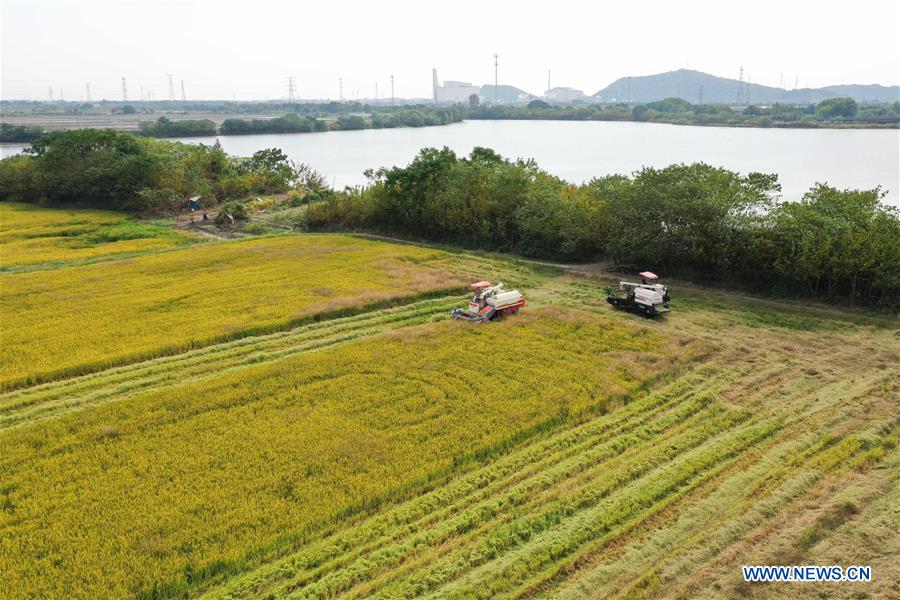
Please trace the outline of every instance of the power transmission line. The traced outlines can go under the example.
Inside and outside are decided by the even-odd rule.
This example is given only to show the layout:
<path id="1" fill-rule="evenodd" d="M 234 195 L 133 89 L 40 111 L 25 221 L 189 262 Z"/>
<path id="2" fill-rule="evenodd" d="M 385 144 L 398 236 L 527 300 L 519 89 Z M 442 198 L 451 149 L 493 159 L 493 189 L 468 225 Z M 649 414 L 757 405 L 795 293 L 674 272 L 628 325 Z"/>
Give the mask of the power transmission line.
<path id="1" fill-rule="evenodd" d="M 494 54 L 495 63 L 494 61 L 495 72 L 494 101 L 495 105 L 498 104 L 498 54 Z"/>
<path id="2" fill-rule="evenodd" d="M 54 100 L 53 90 L 52 86 L 49 86 L 48 89 L 48 97 L 51 102 Z"/>
<path id="3" fill-rule="evenodd" d="M 175 101 L 175 95 L 173 83 L 173 78 L 174 74 L 166 74 L 168 78 L 169 92 L 169 101 Z"/>
<path id="4" fill-rule="evenodd" d="M 127 88 L 125 76 L 121 78 L 122 86 L 122 95 L 123 101 L 127 102 L 128 101 Z"/>
<path id="5" fill-rule="evenodd" d="M 294 77 L 288 77 L 288 98 L 289 102 L 294 102 L 295 96 Z"/>
<path id="6" fill-rule="evenodd" d="M 184 102 L 186 101 L 186 97 L 184 85 L 184 81 L 182 80 L 180 81 L 181 93 L 181 101 Z"/>

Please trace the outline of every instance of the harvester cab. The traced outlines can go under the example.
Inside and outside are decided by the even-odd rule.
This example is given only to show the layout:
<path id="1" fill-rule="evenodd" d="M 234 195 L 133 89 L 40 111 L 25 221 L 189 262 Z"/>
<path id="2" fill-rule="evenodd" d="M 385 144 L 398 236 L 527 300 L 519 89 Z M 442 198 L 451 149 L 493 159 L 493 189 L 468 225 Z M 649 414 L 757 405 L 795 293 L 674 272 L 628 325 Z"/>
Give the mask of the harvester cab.
<path id="1" fill-rule="evenodd" d="M 451 314 L 453 318 L 473 322 L 487 322 L 505 316 L 517 313 L 519 309 L 525 306 L 524 296 L 517 290 L 505 290 L 501 281 L 495 285 L 487 281 L 479 281 L 470 286 L 473 290 L 473 295 L 468 304 L 468 309 L 454 309 Z"/>
<path id="2" fill-rule="evenodd" d="M 657 283 L 658 276 L 646 270 L 638 275 L 642 278 L 640 283 L 620 281 L 618 287 L 610 286 L 607 291 L 607 302 L 616 308 L 621 308 L 650 317 L 657 316 L 669 311 L 670 290 L 668 286 Z"/>

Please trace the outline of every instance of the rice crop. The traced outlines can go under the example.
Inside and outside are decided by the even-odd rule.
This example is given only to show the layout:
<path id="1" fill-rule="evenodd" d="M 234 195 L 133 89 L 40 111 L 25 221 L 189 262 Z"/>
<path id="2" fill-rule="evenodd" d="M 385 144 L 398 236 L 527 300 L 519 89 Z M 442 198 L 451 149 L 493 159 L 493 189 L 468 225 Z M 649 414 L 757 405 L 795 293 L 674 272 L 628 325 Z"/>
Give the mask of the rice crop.
<path id="1" fill-rule="evenodd" d="M 449 321 L 393 330 L 377 337 L 246 368 L 206 380 L 174 386 L 8 430 L 0 438 L 0 480 L 4 481 L 0 567 L 5 582 L 25 594 L 45 597 L 150 594 L 175 595 L 204 577 L 241 568 L 249 554 L 270 552 L 285 540 L 364 510 L 370 510 L 481 461 L 540 432 L 616 408 L 689 353 L 651 331 L 577 312 L 536 310 L 530 314 L 482 329 Z"/>
<path id="2" fill-rule="evenodd" d="M 31 270 L 153 252 L 198 242 L 200 238 L 174 230 L 166 224 L 144 223 L 121 213 L 101 210 L 45 208 L 29 204 L 2 202 L 0 206 L 0 272 Z"/>
<path id="3" fill-rule="evenodd" d="M 464 287 L 464 280 L 428 264 L 444 257 L 442 252 L 336 236 L 281 236 L 277 237 L 202 245 L 128 259 L 68 268 L 2 275 L 3 327 L 0 336 L 0 387 L 15 387 L 199 347 L 220 341 L 287 328 L 322 314 L 339 314 L 384 302 Z"/>

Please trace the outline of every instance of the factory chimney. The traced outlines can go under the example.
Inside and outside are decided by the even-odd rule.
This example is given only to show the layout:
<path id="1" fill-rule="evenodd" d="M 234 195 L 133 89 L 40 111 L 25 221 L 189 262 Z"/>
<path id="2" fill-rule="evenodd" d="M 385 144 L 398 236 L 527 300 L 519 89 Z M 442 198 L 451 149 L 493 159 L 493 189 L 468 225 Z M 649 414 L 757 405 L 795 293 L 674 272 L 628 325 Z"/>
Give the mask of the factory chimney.
<path id="1" fill-rule="evenodd" d="M 438 91 L 439 87 L 438 74 L 436 68 L 433 68 L 433 100 L 436 104 L 438 101 Z"/>

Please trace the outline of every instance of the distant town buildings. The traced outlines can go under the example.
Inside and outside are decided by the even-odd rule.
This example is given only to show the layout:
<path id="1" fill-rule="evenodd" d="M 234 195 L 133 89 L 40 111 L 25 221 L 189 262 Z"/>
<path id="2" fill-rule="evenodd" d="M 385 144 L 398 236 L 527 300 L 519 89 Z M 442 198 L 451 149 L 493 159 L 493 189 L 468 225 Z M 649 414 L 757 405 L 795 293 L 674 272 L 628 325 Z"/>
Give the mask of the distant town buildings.
<path id="1" fill-rule="evenodd" d="M 466 103 L 472 94 L 479 95 L 480 88 L 468 82 L 454 81 L 446 80 L 443 85 L 440 85 L 438 77 L 437 69 L 433 69 L 433 99 L 435 103 Z"/>
<path id="2" fill-rule="evenodd" d="M 555 102 L 573 102 L 587 99 L 587 96 L 580 90 L 569 87 L 555 87 L 545 92 L 544 99 Z"/>

